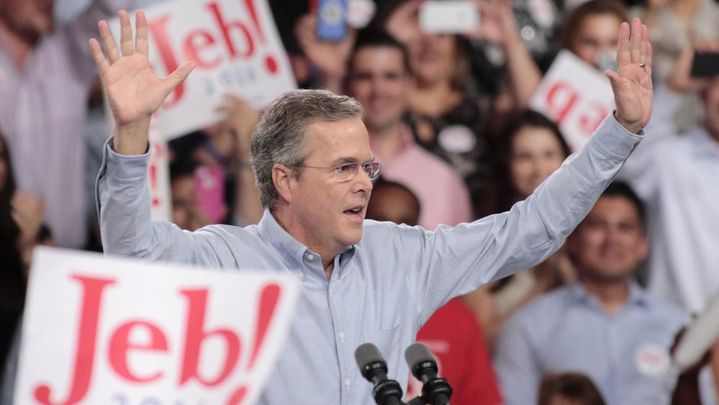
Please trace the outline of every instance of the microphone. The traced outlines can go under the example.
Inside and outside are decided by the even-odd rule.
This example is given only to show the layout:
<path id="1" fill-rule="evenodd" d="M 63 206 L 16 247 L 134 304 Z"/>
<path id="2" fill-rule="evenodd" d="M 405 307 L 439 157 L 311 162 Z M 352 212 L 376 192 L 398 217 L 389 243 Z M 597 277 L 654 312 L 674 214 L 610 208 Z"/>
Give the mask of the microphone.
<path id="1" fill-rule="evenodd" d="M 437 362 L 429 349 L 424 345 L 420 343 L 414 343 L 407 348 L 405 352 L 405 359 L 413 375 L 423 383 L 422 394 L 422 399 L 427 403 L 434 405 L 444 405 L 448 404 L 452 394 L 452 390 L 447 380 L 437 376 L 438 370 Z"/>
<path id="2" fill-rule="evenodd" d="M 707 305 L 705 309 L 691 326 L 687 330 L 679 342 L 673 355 L 673 364 L 675 372 L 679 374 L 699 361 L 705 353 L 709 350 L 719 337 L 719 294 L 716 294 Z"/>
<path id="3" fill-rule="evenodd" d="M 403 393 L 400 385 L 397 381 L 386 378 L 388 370 L 387 365 L 378 348 L 373 343 L 364 343 L 357 348 L 355 352 L 355 359 L 363 377 L 374 385 L 372 392 L 373 397 L 377 405 L 405 405 L 401 400 Z"/>

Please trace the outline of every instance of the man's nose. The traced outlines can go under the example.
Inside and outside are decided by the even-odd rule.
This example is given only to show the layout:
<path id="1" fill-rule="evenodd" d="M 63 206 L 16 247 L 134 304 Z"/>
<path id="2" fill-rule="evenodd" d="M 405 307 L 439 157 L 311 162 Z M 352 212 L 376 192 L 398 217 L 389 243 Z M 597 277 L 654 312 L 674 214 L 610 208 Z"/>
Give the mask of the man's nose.
<path id="1" fill-rule="evenodd" d="M 371 191 L 373 187 L 373 183 L 368 173 L 361 167 L 360 167 L 357 174 L 354 179 L 353 190 L 355 192 L 367 192 Z"/>

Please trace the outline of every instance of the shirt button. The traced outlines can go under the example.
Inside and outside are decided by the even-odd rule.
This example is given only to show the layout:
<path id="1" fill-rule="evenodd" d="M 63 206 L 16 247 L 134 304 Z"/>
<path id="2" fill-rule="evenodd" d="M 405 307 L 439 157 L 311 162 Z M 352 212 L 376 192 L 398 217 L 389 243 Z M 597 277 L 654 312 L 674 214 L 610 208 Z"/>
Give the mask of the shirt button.
<path id="1" fill-rule="evenodd" d="M 344 341 L 345 337 L 345 333 L 343 332 L 339 332 L 338 336 L 340 341 Z"/>
<path id="2" fill-rule="evenodd" d="M 312 262 L 314 259 L 315 258 L 313 254 L 309 253 L 306 253 L 305 256 L 306 260 Z"/>
<path id="3" fill-rule="evenodd" d="M 344 381 L 344 384 L 346 388 L 350 388 L 351 386 L 351 380 L 348 378 L 347 377 Z"/>
<path id="4" fill-rule="evenodd" d="M 304 274 L 303 272 L 300 272 L 296 273 L 299 280 L 304 280 Z"/>

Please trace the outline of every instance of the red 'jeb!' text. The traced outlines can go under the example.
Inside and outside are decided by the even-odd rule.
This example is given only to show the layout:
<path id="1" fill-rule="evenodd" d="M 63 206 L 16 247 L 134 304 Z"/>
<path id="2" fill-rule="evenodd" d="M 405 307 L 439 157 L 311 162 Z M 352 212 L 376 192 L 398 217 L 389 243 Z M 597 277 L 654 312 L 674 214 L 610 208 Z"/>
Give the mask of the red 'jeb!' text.
<path id="1" fill-rule="evenodd" d="M 174 49 L 167 27 L 171 22 L 168 15 L 157 16 L 148 20 L 148 30 L 159 52 L 159 59 L 165 72 L 169 73 L 174 71 L 179 65 L 178 60 L 195 61 L 197 70 L 212 70 L 224 62 L 239 59 L 250 59 L 265 42 L 265 35 L 258 16 L 254 0 L 239 0 L 251 19 L 245 22 L 230 18 L 225 15 L 216 1 L 207 2 L 203 8 L 210 15 L 213 25 L 209 27 L 195 28 L 185 32 L 184 36 L 179 42 L 180 49 Z M 185 93 L 185 83 L 181 83 L 164 104 L 165 108 L 173 106 L 181 100 Z M 271 55 L 265 55 L 263 65 L 269 74 L 275 75 L 278 71 L 278 65 L 276 59 Z M 181 58 L 177 57 L 180 52 Z"/>
<path id="2" fill-rule="evenodd" d="M 167 335 L 159 325 L 143 319 L 128 319 L 112 328 L 107 346 L 107 357 L 98 352 L 98 323 L 103 311 L 102 301 L 106 290 L 117 286 L 117 279 L 78 275 L 72 275 L 72 280 L 80 284 L 82 295 L 78 327 L 76 335 L 74 363 L 72 367 L 72 378 L 66 400 L 50 399 L 57 396 L 48 384 L 38 384 L 33 391 L 34 397 L 39 403 L 47 405 L 69 405 L 78 403 L 84 399 L 92 382 L 96 359 L 107 359 L 110 367 L 121 380 L 131 384 L 147 384 L 161 379 L 166 370 L 145 370 L 141 373 L 131 367 L 128 360 L 131 353 L 150 352 L 160 354 L 169 352 Z M 227 327 L 207 328 L 205 320 L 209 292 L 207 288 L 179 289 L 178 294 L 186 302 L 186 310 L 184 334 L 184 346 L 179 353 L 181 358 L 178 389 L 193 380 L 207 387 L 216 387 L 225 381 L 235 370 L 240 358 L 243 341 L 239 332 Z M 269 282 L 260 290 L 257 321 L 252 346 L 248 352 L 247 372 L 252 369 L 279 301 L 280 286 Z M 201 376 L 198 369 L 202 345 L 210 337 L 223 343 L 225 347 L 224 363 L 217 366 L 218 371 L 212 376 Z M 233 390 L 226 404 L 240 404 L 246 392 L 246 387 L 240 386 Z M 151 338 L 142 345 L 131 341 L 130 337 L 134 330 L 142 330 Z"/>
<path id="3" fill-rule="evenodd" d="M 569 117 L 578 114 L 579 127 L 585 136 L 591 135 L 610 111 L 605 106 L 596 101 L 583 98 L 581 92 L 570 85 L 572 84 L 562 81 L 558 81 L 551 85 L 547 91 L 545 101 L 547 107 L 554 118 L 558 125 L 562 125 Z"/>

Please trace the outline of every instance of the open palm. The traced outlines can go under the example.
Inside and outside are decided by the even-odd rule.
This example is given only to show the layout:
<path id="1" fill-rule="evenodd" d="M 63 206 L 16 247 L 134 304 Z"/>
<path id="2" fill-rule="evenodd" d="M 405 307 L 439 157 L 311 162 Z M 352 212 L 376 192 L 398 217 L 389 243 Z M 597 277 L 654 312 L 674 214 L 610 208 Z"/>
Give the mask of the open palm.
<path id="1" fill-rule="evenodd" d="M 630 25 L 624 22 L 620 27 L 619 40 L 617 50 L 617 60 L 618 68 L 616 72 L 610 71 L 605 72 L 611 83 L 617 109 L 617 118 L 622 125 L 632 132 L 637 132 L 646 125 L 651 116 L 653 97 L 653 86 L 651 78 L 652 70 L 652 49 L 648 39 L 647 27 L 641 24 L 639 19 L 635 18 Z"/>
<path id="2" fill-rule="evenodd" d="M 149 119 L 150 115 L 156 111 L 173 89 L 183 81 L 193 68 L 193 63 L 186 63 L 166 77 L 160 78 L 152 71 L 148 56 L 147 33 L 147 23 L 143 11 L 136 12 L 136 41 L 132 42 L 132 29 L 128 14 L 122 9 L 119 14 L 121 27 L 120 51 L 118 51 L 106 20 L 99 21 L 101 38 L 105 49 L 104 54 L 97 40 L 91 39 L 90 44 L 95 60 L 100 70 L 102 82 L 114 117 L 119 126 L 128 125 Z"/>

